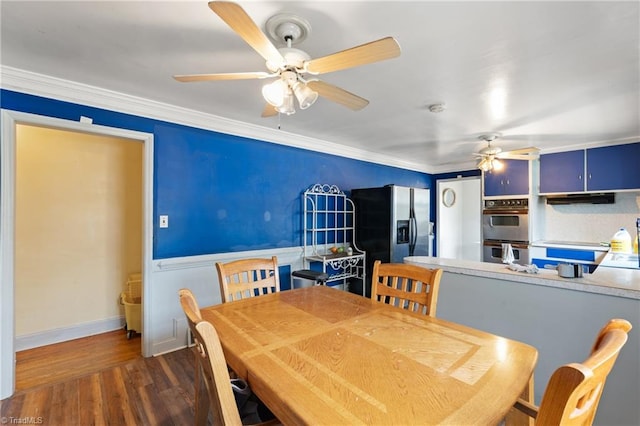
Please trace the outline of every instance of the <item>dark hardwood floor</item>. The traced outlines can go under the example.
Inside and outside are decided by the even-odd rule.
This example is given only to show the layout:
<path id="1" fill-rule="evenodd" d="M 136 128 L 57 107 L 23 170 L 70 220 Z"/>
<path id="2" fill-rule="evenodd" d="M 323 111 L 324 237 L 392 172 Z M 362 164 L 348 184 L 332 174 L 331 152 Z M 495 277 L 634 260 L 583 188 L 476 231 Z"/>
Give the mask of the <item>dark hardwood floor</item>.
<path id="1" fill-rule="evenodd" d="M 140 355 L 140 336 L 127 340 L 123 330 L 99 335 L 16 353 L 16 391 L 14 395 L 0 402 L 0 416 L 3 424 L 82 425 L 187 425 L 194 423 L 194 361 L 192 352 L 187 348 L 156 357 L 144 358 Z"/>

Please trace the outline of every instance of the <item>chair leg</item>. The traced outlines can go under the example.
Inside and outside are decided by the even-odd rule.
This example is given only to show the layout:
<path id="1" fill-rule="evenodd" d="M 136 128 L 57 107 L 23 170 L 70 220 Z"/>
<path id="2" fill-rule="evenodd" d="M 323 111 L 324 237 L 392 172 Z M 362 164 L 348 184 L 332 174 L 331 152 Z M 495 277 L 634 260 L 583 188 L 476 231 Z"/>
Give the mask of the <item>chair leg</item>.
<path id="1" fill-rule="evenodd" d="M 535 422 L 533 418 L 527 415 L 521 411 L 515 408 L 511 408 L 507 414 L 505 418 L 505 426 L 521 426 L 523 425 L 534 426 Z M 520 398 L 524 400 L 533 404 L 534 402 L 534 377 L 533 372 L 529 381 L 522 393 L 521 392 Z"/>
<path id="2" fill-rule="evenodd" d="M 205 382 L 203 379 L 203 373 L 201 364 L 197 353 L 195 353 L 195 357 L 196 357 L 194 382 L 195 388 L 195 422 L 196 426 L 206 426 L 208 423 L 208 418 L 210 401 Z"/>

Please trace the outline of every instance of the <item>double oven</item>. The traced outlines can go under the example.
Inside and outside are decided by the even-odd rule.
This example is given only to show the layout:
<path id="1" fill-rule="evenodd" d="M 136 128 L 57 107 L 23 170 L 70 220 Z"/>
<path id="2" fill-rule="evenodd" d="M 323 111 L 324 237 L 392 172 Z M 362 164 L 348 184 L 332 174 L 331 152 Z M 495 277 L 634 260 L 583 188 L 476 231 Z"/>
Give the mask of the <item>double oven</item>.
<path id="1" fill-rule="evenodd" d="M 514 261 L 521 264 L 529 264 L 531 260 L 529 251 L 530 227 L 529 202 L 528 198 L 514 198 L 508 199 L 484 200 L 482 219 L 483 245 L 483 262 L 502 263 L 503 255 L 503 244 L 510 244 L 513 250 Z"/>

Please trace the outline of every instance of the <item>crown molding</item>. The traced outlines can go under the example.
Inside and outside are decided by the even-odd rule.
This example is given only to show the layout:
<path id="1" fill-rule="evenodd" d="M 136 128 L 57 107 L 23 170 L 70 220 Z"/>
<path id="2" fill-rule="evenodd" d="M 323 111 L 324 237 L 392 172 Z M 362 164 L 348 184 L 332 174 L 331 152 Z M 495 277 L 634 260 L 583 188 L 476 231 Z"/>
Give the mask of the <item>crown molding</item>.
<path id="1" fill-rule="evenodd" d="M 359 160 L 426 173 L 430 173 L 426 165 L 407 161 L 342 145 L 332 142 L 255 125 L 193 110 L 80 83 L 6 66 L 0 66 L 0 84 L 3 89 L 119 112 L 243 137 Z"/>

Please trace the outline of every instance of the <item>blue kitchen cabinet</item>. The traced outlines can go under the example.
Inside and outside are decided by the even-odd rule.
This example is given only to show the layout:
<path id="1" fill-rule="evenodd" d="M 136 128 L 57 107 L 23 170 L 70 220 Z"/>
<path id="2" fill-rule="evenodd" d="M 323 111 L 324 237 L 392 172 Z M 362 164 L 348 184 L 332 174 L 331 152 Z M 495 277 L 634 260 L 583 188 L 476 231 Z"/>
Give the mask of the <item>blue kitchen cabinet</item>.
<path id="1" fill-rule="evenodd" d="M 615 190 L 636 189 L 640 188 L 640 142 L 636 143 L 587 149 L 587 191 L 604 191 Z"/>
<path id="2" fill-rule="evenodd" d="M 585 170 L 585 150 L 579 150 L 548 154 L 544 154 L 540 156 L 540 193 L 559 193 L 582 192 L 585 190 L 584 176 Z"/>
<path id="3" fill-rule="evenodd" d="M 484 196 L 490 196 L 521 195 L 526 197 L 529 193 L 529 161 L 525 160 L 500 160 L 504 165 L 503 170 L 499 171 L 484 172 Z"/>
<path id="4" fill-rule="evenodd" d="M 592 191 L 640 190 L 640 142 L 629 144 L 594 148 L 550 154 L 544 154 L 540 156 L 540 193 L 570 193 Z"/>

